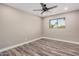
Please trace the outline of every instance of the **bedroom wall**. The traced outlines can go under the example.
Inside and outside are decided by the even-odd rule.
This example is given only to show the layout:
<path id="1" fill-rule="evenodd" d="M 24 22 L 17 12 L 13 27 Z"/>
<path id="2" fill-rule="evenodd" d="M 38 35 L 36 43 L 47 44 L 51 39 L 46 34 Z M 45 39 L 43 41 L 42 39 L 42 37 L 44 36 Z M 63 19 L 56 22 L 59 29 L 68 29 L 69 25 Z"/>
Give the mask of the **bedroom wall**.
<path id="1" fill-rule="evenodd" d="M 43 36 L 51 38 L 55 38 L 69 41 L 79 42 L 79 11 L 76 11 L 67 13 L 64 14 L 56 15 L 44 18 L 43 21 Z M 62 29 L 53 29 L 49 28 L 49 21 L 50 19 L 61 18 L 61 17 L 65 17 L 66 19 L 65 18 L 66 28 Z"/>
<path id="2" fill-rule="evenodd" d="M 38 17 L 30 14 L 28 13 L 23 12 L 19 10 L 12 8 L 8 6 L 4 5 L 1 4 L 0 7 L 0 49 L 1 49 L 14 45 L 25 42 L 29 41 L 33 39 L 41 37 L 41 22 L 42 24 L 41 18 Z"/>

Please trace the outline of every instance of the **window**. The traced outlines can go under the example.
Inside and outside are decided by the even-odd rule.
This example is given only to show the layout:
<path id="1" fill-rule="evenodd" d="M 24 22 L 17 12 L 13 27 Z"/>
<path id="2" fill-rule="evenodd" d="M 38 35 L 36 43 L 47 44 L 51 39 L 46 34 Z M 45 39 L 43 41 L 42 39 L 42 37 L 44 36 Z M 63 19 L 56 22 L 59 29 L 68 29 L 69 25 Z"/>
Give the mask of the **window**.
<path id="1" fill-rule="evenodd" d="M 53 19 L 49 20 L 49 28 L 65 28 L 65 18 L 56 18 L 58 19 Z"/>

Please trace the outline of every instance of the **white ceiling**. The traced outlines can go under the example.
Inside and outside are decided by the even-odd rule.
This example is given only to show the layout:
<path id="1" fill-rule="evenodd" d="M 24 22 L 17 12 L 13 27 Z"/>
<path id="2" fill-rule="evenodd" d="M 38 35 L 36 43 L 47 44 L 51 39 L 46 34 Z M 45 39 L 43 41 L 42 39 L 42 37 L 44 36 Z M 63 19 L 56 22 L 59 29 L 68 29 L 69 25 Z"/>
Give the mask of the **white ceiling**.
<path id="1" fill-rule="evenodd" d="M 58 7 L 54 9 L 49 10 L 49 12 L 45 12 L 44 14 L 39 14 L 42 12 L 40 11 L 32 11 L 35 9 L 41 9 L 42 8 L 40 4 L 41 3 L 5 3 L 10 6 L 24 11 L 27 12 L 31 13 L 35 15 L 43 17 L 52 15 L 57 14 L 63 13 L 76 10 L 79 10 L 79 3 L 46 3 L 47 5 L 47 7 L 52 7 L 50 6 L 58 5 Z"/>

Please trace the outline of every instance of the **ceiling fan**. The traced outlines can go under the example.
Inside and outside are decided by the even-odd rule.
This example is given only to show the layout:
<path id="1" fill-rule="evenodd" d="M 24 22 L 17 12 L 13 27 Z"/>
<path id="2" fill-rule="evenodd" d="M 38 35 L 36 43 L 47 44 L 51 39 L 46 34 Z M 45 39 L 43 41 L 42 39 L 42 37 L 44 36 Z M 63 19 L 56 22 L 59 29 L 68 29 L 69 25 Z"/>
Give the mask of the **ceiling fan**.
<path id="1" fill-rule="evenodd" d="M 47 7 L 46 4 L 42 3 L 40 3 L 40 4 L 42 8 L 43 9 L 36 9 L 32 11 L 42 11 L 41 14 L 43 14 L 45 12 L 51 10 L 49 9 L 53 9 L 59 6 L 56 5 L 52 7 Z"/>

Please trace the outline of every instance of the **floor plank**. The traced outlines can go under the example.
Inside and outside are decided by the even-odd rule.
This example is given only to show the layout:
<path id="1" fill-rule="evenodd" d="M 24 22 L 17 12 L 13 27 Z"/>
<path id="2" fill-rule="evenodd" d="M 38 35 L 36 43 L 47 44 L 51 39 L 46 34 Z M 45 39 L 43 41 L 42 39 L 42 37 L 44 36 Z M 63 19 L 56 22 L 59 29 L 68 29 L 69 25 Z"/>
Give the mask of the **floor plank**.
<path id="1" fill-rule="evenodd" d="M 0 53 L 0 56 L 79 56 L 79 45 L 74 44 L 65 42 L 58 41 L 54 40 L 46 39 L 41 39 L 27 44 L 25 44 L 16 48 L 11 49 Z"/>

